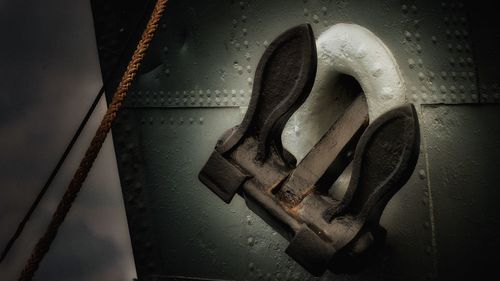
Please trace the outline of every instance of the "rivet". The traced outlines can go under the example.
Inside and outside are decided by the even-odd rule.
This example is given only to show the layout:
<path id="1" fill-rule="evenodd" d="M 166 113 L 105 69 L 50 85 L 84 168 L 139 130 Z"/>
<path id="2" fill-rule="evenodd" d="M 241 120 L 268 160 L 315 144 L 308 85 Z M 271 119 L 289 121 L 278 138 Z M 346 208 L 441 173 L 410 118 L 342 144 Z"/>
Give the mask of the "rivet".
<path id="1" fill-rule="evenodd" d="M 414 60 L 410 58 L 409 60 L 408 58 L 408 62 L 409 68 L 414 69 L 415 67 L 415 62 Z"/>
<path id="2" fill-rule="evenodd" d="M 415 6 L 417 5 L 412 5 L 411 8 L 414 14 L 416 14 L 418 11 L 417 7 Z"/>
<path id="3" fill-rule="evenodd" d="M 313 22 L 315 23 L 319 23 L 319 16 L 315 14 L 313 17 Z"/>
<path id="4" fill-rule="evenodd" d="M 406 4 L 405 6 L 404 3 L 401 7 L 401 9 L 403 13 L 407 13 L 408 12 L 408 8 Z"/>
<path id="5" fill-rule="evenodd" d="M 423 180 L 424 179 L 426 178 L 426 174 L 424 170 L 422 169 L 420 169 L 419 172 L 419 178 Z"/>
<path id="6" fill-rule="evenodd" d="M 423 72 L 419 72 L 418 75 L 418 76 L 421 81 L 425 79 L 425 76 Z"/>
<path id="7" fill-rule="evenodd" d="M 406 40 L 411 41 L 411 33 L 409 31 L 405 31 L 404 34 L 404 35 L 406 39 Z"/>

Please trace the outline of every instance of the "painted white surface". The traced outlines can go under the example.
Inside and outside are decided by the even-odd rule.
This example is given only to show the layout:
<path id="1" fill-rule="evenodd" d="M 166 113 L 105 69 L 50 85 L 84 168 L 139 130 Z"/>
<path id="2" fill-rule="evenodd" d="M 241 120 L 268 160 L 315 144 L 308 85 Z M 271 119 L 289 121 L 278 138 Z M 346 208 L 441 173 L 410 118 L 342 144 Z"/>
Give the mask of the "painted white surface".
<path id="1" fill-rule="evenodd" d="M 334 25 L 322 33 L 317 40 L 318 64 L 317 76 L 311 94 L 304 104 L 292 117 L 285 129 L 283 136 L 284 146 L 291 151 L 300 161 L 334 121 L 339 118 L 350 102 L 349 98 L 345 97 L 345 93 L 332 86 L 341 74 L 346 74 L 352 76 L 358 81 L 367 99 L 370 120 L 374 120 L 383 113 L 394 107 L 405 103 L 405 84 L 397 63 L 391 52 L 387 47 L 374 33 L 359 25 L 342 23 Z"/>

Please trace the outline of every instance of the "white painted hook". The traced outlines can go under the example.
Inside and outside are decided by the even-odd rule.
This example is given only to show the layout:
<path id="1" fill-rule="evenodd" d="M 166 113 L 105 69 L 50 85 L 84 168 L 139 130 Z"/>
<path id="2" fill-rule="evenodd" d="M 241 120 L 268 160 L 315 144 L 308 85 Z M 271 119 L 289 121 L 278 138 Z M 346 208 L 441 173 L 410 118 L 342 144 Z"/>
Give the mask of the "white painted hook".
<path id="1" fill-rule="evenodd" d="M 322 33 L 317 40 L 318 64 L 317 76 L 311 94 L 303 105 L 292 117 L 286 127 L 282 138 L 285 146 L 300 161 L 319 139 L 334 120 L 340 116 L 351 101 L 344 92 L 332 90 L 331 84 L 342 74 L 350 75 L 358 81 L 366 97 L 369 111 L 369 117 L 372 121 L 385 112 L 406 102 L 405 93 L 405 84 L 396 60 L 388 48 L 374 33 L 359 25 L 342 23 L 334 25 Z"/>

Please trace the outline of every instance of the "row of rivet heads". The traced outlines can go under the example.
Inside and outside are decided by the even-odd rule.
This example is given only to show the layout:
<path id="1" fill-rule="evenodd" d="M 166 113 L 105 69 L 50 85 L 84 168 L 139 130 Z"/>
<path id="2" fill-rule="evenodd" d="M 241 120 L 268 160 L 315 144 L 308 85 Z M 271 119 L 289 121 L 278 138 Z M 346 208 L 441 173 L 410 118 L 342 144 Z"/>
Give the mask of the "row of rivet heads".
<path id="1" fill-rule="evenodd" d="M 457 87 L 453 85 L 449 87 L 442 85 L 438 87 L 432 86 L 410 86 L 409 91 L 412 102 L 431 103 L 444 103 L 448 102 L 455 103 L 463 103 L 478 102 L 478 96 L 475 84 L 472 84 L 467 87 L 463 85 L 460 85 Z"/>
<path id="2" fill-rule="evenodd" d="M 247 61 L 248 65 L 241 65 L 245 64 L 238 61 L 234 61 L 233 68 L 238 75 L 243 75 L 245 72 L 252 73 L 252 66 L 249 64 L 252 59 L 251 48 L 256 47 L 261 47 L 267 48 L 269 44 L 268 40 L 254 42 L 248 39 L 248 29 L 246 26 L 248 23 L 248 17 L 244 14 L 240 16 L 232 18 L 232 23 L 233 29 L 241 28 L 240 32 L 237 31 L 230 34 L 229 44 L 233 46 L 236 51 L 245 51 L 244 57 L 244 61 Z M 312 23 L 318 24 L 321 20 L 318 14 L 325 16 L 328 14 L 328 9 L 325 5 L 320 8 L 320 13 L 312 15 L 308 8 L 304 8 L 304 17 L 312 17 Z M 248 2 L 242 1 L 238 3 L 242 11 L 246 10 L 248 6 Z M 251 76 L 247 80 L 248 85 L 252 86 L 253 82 Z M 328 21 L 324 20 L 323 22 L 325 26 L 329 25 Z M 303 0 L 304 4 L 308 3 L 308 0 Z"/>
<path id="3" fill-rule="evenodd" d="M 203 117 L 175 117 L 177 118 L 171 117 L 155 117 L 149 116 L 151 117 L 142 117 L 140 120 L 141 124 L 145 125 L 146 124 L 152 125 L 157 124 L 161 124 L 161 125 L 165 124 L 175 126 L 173 125 L 178 125 L 180 126 L 185 124 L 194 125 L 203 125 L 205 121 Z"/>
<path id="4" fill-rule="evenodd" d="M 248 18 L 246 14 L 241 14 L 241 15 L 233 17 L 232 24 L 233 31 L 229 35 L 229 43 L 237 53 L 244 51 L 243 58 L 234 60 L 233 67 L 234 72 L 239 76 L 248 75 L 246 82 L 250 89 L 253 85 L 253 68 L 252 64 L 257 62 L 251 62 L 253 58 L 251 53 L 253 48 L 258 47 L 266 48 L 270 45 L 268 41 L 256 41 L 254 42 L 248 38 L 249 29 L 248 28 Z M 242 13 L 246 13 L 245 11 L 248 7 L 249 3 L 242 1 L 239 3 Z"/>
<path id="5" fill-rule="evenodd" d="M 188 116 L 187 117 L 181 116 L 172 117 L 174 116 L 167 117 L 154 115 L 156 116 L 141 116 L 140 121 L 141 125 L 153 125 L 158 124 L 162 125 L 181 126 L 185 124 L 192 125 L 203 125 L 205 122 L 205 118 L 201 116 L 202 117 Z M 239 111 L 240 117 L 243 117 L 248 107 L 239 107 Z M 124 132 L 131 132 L 127 127 Z"/>
<path id="6" fill-rule="evenodd" d="M 417 17 L 413 21 L 409 20 L 409 27 L 414 29 L 413 33 L 408 30 L 404 31 L 404 39 L 410 46 L 412 51 L 418 58 L 408 58 L 408 67 L 414 71 L 418 71 L 417 76 L 422 86 L 418 87 L 414 86 L 410 87 L 410 97 L 414 102 L 431 103 L 450 102 L 454 103 L 467 102 L 477 102 L 478 98 L 475 84 L 476 78 L 471 48 L 467 41 L 469 34 L 466 29 L 467 25 L 467 21 L 464 15 L 458 14 L 464 6 L 463 3 L 453 4 L 448 5 L 444 2 L 440 4 L 446 15 L 443 19 L 447 28 L 445 32 L 447 44 L 446 46 L 450 55 L 448 59 L 450 70 L 447 69 L 434 72 L 424 67 L 424 63 L 421 57 L 422 51 L 421 43 L 422 37 L 419 32 L 421 22 Z M 419 12 L 416 4 L 410 5 L 403 4 L 401 7 L 402 12 L 407 15 L 410 19 Z M 436 35 L 430 37 L 433 46 L 441 45 Z M 454 14 L 449 15 L 450 11 Z"/>
<path id="7" fill-rule="evenodd" d="M 322 7 L 318 9 L 320 11 L 317 13 L 312 13 L 310 9 L 306 7 L 303 10 L 303 16 L 307 18 L 311 17 L 312 21 L 309 21 L 315 24 L 323 23 L 325 27 L 331 24 L 328 20 L 321 21 L 321 16 L 328 16 L 328 9 L 326 6 L 322 6 Z M 244 48 L 247 49 L 251 46 L 251 41 L 244 39 L 248 33 L 248 29 L 244 27 L 241 31 L 243 36 L 241 36 L 242 40 L 241 42 L 234 39 L 234 33 L 231 41 L 230 39 L 230 44 L 234 46 L 236 50 L 240 50 Z M 233 28 L 237 28 L 239 24 L 240 25 L 244 25 L 247 23 L 248 17 L 242 14 L 240 18 L 233 18 L 232 21 Z M 262 42 L 258 41 L 254 42 L 256 46 L 262 46 L 267 47 L 270 43 L 266 40 Z M 247 53 L 248 61 L 251 56 Z M 304 5 L 309 1 L 304 0 Z M 243 3 L 241 7 L 245 7 L 244 1 Z"/>
<path id="8" fill-rule="evenodd" d="M 142 107 L 146 106 L 157 107 L 214 107 L 241 106 L 245 105 L 249 102 L 249 98 L 251 94 L 251 90 L 234 90 L 236 89 L 229 90 L 225 89 L 221 90 L 209 90 L 171 91 L 143 91 L 139 90 L 130 92 L 126 100 L 126 107 Z"/>
<path id="9" fill-rule="evenodd" d="M 443 11 L 449 11 L 454 12 L 464 10 L 465 6 L 463 2 L 450 1 L 450 4 L 444 1 L 440 3 L 440 6 Z M 406 14 L 409 13 L 418 14 L 419 10 L 416 4 L 402 4 L 401 7 L 402 12 Z"/>

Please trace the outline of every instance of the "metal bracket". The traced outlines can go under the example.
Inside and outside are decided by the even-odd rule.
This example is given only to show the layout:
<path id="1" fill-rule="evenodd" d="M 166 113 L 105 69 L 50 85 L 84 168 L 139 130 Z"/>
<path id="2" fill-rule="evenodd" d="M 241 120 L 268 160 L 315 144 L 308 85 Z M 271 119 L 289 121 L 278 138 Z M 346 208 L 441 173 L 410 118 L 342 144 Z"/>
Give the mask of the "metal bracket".
<path id="1" fill-rule="evenodd" d="M 380 217 L 389 200 L 407 182 L 415 167 L 419 152 L 419 131 L 418 118 L 413 105 L 409 104 L 388 111 L 368 125 L 368 109 L 364 96 L 358 97 L 297 166 L 294 155 L 282 147 L 281 136 L 285 123 L 309 95 L 315 78 L 317 58 L 313 32 L 309 25 L 300 25 L 285 32 L 270 44 L 263 55 L 257 67 L 251 101 L 242 123 L 226 132 L 218 142 L 213 153 L 199 174 L 199 179 L 228 204 L 237 192 L 245 198 L 248 206 L 291 242 L 285 251 L 313 275 L 320 275 L 327 269 L 338 270 L 339 266 L 356 265 L 384 240 L 385 232 L 379 224 Z M 352 161 L 352 176 L 348 187 L 342 198 L 333 198 L 327 191 L 346 167 Z"/>

